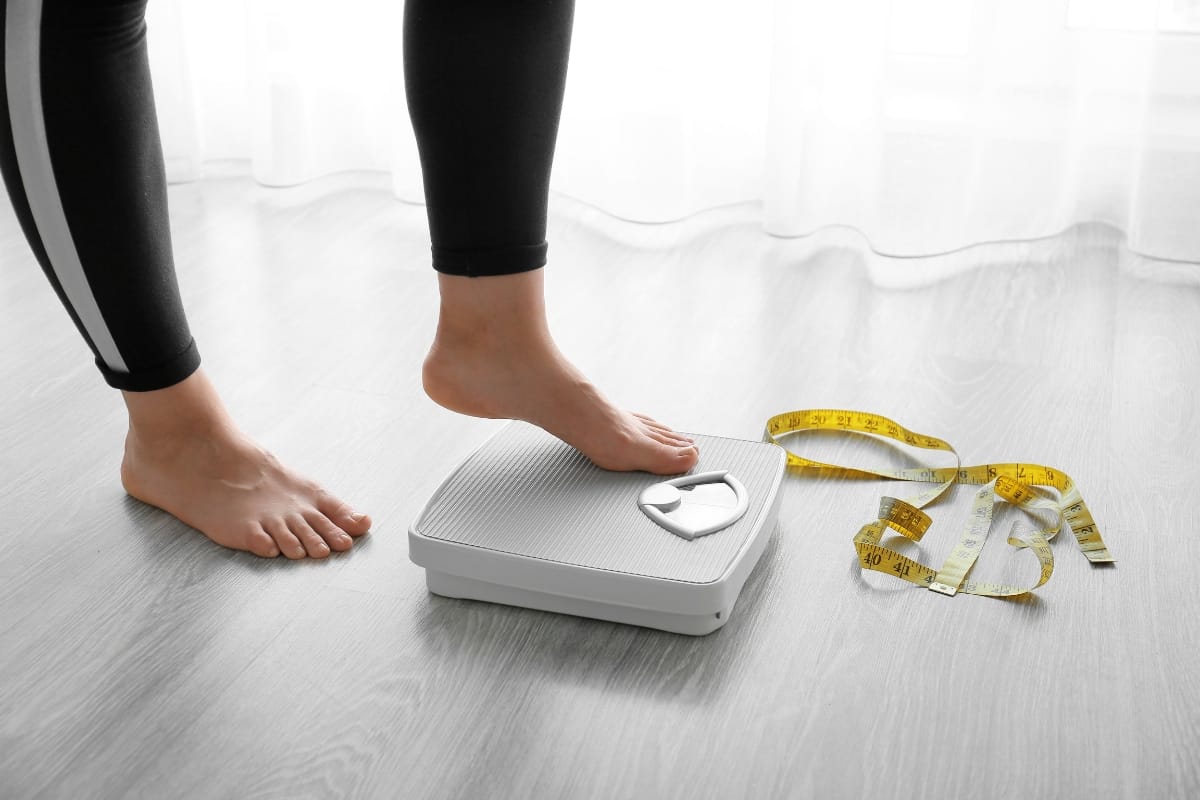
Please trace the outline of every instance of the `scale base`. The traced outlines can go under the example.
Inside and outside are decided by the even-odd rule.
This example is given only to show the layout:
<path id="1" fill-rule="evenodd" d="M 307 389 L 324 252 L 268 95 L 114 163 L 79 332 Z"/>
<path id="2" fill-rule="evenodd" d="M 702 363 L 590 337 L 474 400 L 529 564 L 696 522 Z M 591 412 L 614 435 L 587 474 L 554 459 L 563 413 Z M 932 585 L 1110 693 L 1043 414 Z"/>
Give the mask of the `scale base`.
<path id="1" fill-rule="evenodd" d="M 534 425 L 512 422 L 487 441 L 442 482 L 409 529 L 409 558 L 426 571 L 426 584 L 433 594 L 592 618 L 698 636 L 714 632 L 727 622 L 740 592 L 776 527 L 786 453 L 774 444 L 696 435 L 701 457 L 692 475 L 669 479 L 677 497 L 659 490 L 667 478 L 646 473 L 605 471 L 594 466 L 582 454 Z M 676 522 L 670 529 L 647 512 L 646 502 Z M 706 531 L 714 519 L 727 525 Z"/>
<path id="2" fill-rule="evenodd" d="M 427 569 L 426 574 L 428 589 L 433 593 L 444 597 L 482 601 L 658 629 L 673 633 L 697 636 L 709 634 L 722 627 L 729 618 L 733 605 L 712 614 L 692 615 L 632 607 L 541 592 L 463 577 Z"/>

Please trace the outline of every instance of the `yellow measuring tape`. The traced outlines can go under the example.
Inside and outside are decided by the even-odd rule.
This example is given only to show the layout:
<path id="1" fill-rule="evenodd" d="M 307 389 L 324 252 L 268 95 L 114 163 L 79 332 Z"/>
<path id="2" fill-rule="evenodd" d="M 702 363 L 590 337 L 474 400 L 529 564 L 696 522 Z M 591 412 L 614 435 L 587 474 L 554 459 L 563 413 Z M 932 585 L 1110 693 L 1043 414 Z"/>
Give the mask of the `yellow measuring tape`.
<path id="1" fill-rule="evenodd" d="M 764 438 L 786 449 L 788 467 L 857 476 L 871 476 L 894 480 L 937 484 L 918 495 L 903 500 L 886 496 L 881 499 L 877 520 L 864 525 L 853 540 L 862 567 L 892 575 L 951 597 L 958 592 L 995 597 L 1010 597 L 1023 594 L 1046 584 L 1053 571 L 1053 557 L 1049 542 L 1067 522 L 1083 554 L 1093 565 L 1114 562 L 1084 501 L 1071 478 L 1063 471 L 1036 464 L 1008 463 L 963 467 L 955 448 L 938 438 L 912 432 L 884 416 L 866 412 L 837 409 L 808 409 L 777 414 L 767 421 Z M 917 448 L 947 451 L 955 457 L 955 467 L 882 470 L 840 466 L 807 459 L 791 451 L 779 438 L 802 431 L 850 431 L 891 439 Z M 995 502 L 998 497 L 1033 515 L 1035 509 L 1053 513 L 1054 523 L 1017 535 L 1015 522 L 1007 541 L 1016 548 L 1030 548 L 1042 566 L 1037 584 L 1028 588 L 966 580 L 991 530 Z M 889 528 L 909 539 L 919 542 L 929 527 L 932 519 L 921 509 L 943 495 L 955 484 L 981 485 L 959 541 L 940 569 L 934 569 L 880 544 L 884 531 Z M 1050 487 L 1059 493 L 1057 498 L 1039 487 Z"/>

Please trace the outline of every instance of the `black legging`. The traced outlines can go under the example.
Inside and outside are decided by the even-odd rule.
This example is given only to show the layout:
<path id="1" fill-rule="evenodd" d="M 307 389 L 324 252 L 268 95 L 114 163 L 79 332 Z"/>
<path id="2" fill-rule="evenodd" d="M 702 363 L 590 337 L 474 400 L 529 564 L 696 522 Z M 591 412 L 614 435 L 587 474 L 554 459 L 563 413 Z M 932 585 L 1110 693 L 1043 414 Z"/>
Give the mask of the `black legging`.
<path id="1" fill-rule="evenodd" d="M 176 384 L 198 369 L 200 358 L 180 301 L 171 252 L 164 171 L 145 44 L 145 0 L 3 0 L 0 99 L 0 168 L 18 219 L 48 279 L 96 357 L 97 366 L 110 386 L 129 391 L 148 391 Z M 409 109 L 421 158 L 435 269 L 446 274 L 472 276 L 511 274 L 544 266 L 548 185 L 565 82 L 574 0 L 407 0 L 404 21 L 404 66 Z"/>

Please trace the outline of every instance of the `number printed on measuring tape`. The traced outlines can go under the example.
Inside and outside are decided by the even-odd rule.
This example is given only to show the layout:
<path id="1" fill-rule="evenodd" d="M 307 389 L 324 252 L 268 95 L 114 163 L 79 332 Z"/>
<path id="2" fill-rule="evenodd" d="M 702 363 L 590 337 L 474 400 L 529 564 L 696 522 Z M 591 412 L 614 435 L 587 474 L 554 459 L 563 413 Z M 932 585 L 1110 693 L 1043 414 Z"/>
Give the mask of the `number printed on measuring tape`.
<path id="1" fill-rule="evenodd" d="M 1022 595 L 1047 583 L 1053 571 L 1053 557 L 1049 542 L 1067 524 L 1084 556 L 1093 564 L 1114 563 L 1100 535 L 1100 531 L 1072 479 L 1063 471 L 1030 463 L 1000 463 L 963 467 L 957 452 L 944 440 L 911 431 L 885 417 L 867 412 L 838 409 L 807 409 L 777 414 L 767 421 L 764 439 L 785 449 L 788 467 L 935 485 L 906 500 L 883 496 L 876 519 L 863 526 L 853 539 L 861 567 L 887 574 L 949 596 L 961 593 L 998 597 Z M 802 431 L 852 431 L 891 439 L 917 448 L 944 451 L 954 455 L 955 467 L 880 470 L 841 466 L 807 459 L 791 451 L 779 438 Z M 1007 539 L 1011 546 L 1032 550 L 1042 571 L 1036 584 L 1028 588 L 967 580 L 991 530 L 996 499 L 1003 500 L 1031 514 L 1036 510 L 1051 512 L 1054 523 L 1017 535 L 1015 523 Z M 959 541 L 938 570 L 894 551 L 880 542 L 887 529 L 919 542 L 932 522 L 923 509 L 957 484 L 980 485 Z M 1056 490 L 1056 498 L 1039 486 Z"/>

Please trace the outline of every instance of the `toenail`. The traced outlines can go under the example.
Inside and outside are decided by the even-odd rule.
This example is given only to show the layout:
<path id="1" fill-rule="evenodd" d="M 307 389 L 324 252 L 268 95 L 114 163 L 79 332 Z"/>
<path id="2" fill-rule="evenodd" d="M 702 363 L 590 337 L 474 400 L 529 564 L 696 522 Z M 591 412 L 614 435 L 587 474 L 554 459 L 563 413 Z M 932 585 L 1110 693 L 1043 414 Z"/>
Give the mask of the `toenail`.
<path id="1" fill-rule="evenodd" d="M 366 514 L 359 512 L 352 512 L 350 516 L 354 521 L 359 522 L 363 520 L 366 516 Z"/>

